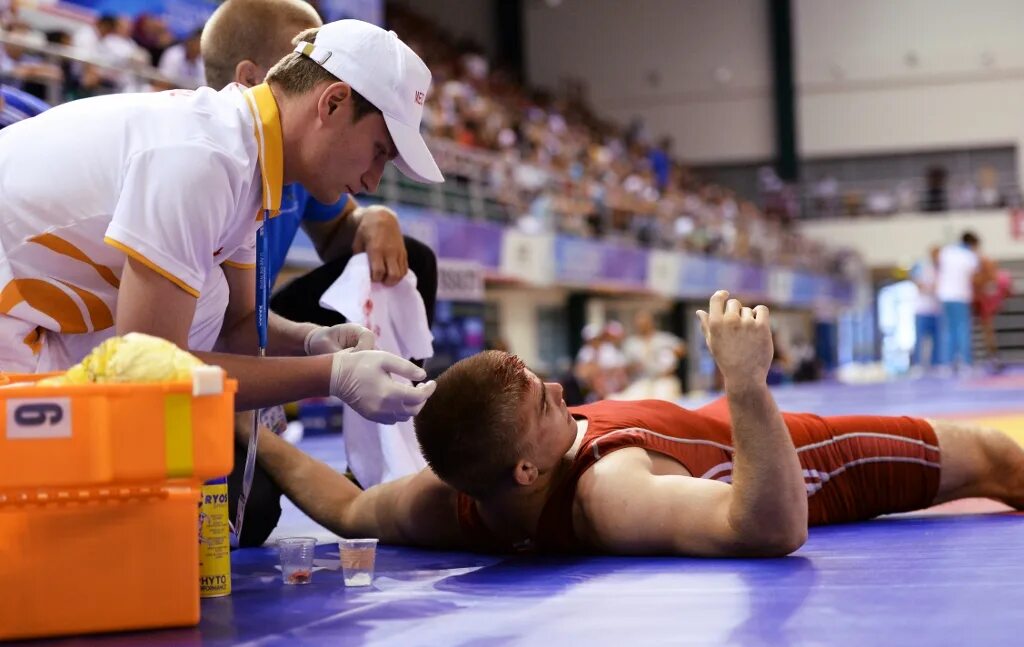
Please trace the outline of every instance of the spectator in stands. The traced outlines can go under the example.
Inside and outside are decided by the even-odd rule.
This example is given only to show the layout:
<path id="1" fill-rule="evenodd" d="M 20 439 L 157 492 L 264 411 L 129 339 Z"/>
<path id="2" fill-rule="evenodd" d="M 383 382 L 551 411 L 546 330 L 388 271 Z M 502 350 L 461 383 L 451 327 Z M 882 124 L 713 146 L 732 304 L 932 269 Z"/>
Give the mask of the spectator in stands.
<path id="1" fill-rule="evenodd" d="M 898 183 L 895 188 L 896 200 L 896 207 L 899 212 L 911 212 L 919 210 L 919 193 L 912 182 L 905 180 Z"/>
<path id="2" fill-rule="evenodd" d="M 73 37 L 73 44 L 85 57 L 110 67 L 97 67 L 95 73 L 98 77 L 97 87 L 110 87 L 118 91 L 146 90 L 144 85 L 137 83 L 130 71 L 135 68 L 148 67 L 150 63 L 150 54 L 131 38 L 132 24 L 129 18 L 112 14 L 104 14 L 99 18 L 94 26 L 88 26 L 78 30 Z M 87 76 L 84 69 L 82 75 Z"/>
<path id="3" fill-rule="evenodd" d="M 839 215 L 839 204 L 840 200 L 838 179 L 831 175 L 824 175 L 813 185 L 812 196 L 814 206 L 814 210 L 817 216 L 823 218 L 831 218 Z"/>
<path id="4" fill-rule="evenodd" d="M 144 12 L 138 15 L 135 20 L 132 33 L 133 40 L 150 54 L 150 65 L 156 67 L 159 63 L 164 52 L 175 43 L 175 38 L 166 24 L 161 18 Z"/>
<path id="5" fill-rule="evenodd" d="M 948 210 L 947 185 L 947 172 L 945 168 L 940 166 L 933 166 L 928 169 L 926 175 L 926 188 L 922 206 L 923 210 L 927 212 L 943 212 Z"/>
<path id="6" fill-rule="evenodd" d="M 584 326 L 580 333 L 582 344 L 576 356 L 573 367 L 574 378 L 584 397 L 585 401 L 592 401 L 596 400 L 593 383 L 596 376 L 596 356 L 597 348 L 600 342 L 600 328 L 598 324 L 591 323 Z"/>
<path id="7" fill-rule="evenodd" d="M 972 209 L 977 206 L 978 198 L 978 191 L 973 181 L 968 177 L 964 177 L 953 183 L 951 206 L 953 210 L 962 209 Z"/>
<path id="8" fill-rule="evenodd" d="M 987 209 L 1002 208 L 1006 207 L 1007 203 L 1005 198 L 1000 191 L 998 171 L 989 164 L 978 169 L 977 174 L 977 195 L 976 204 L 977 208 Z"/>
<path id="9" fill-rule="evenodd" d="M 598 347 L 597 356 L 597 362 L 601 377 L 602 390 L 608 395 L 620 392 L 628 385 L 627 362 L 622 350 L 622 346 L 625 339 L 625 329 L 621 322 L 614 320 L 610 320 L 604 325 L 602 339 Z"/>
<path id="10" fill-rule="evenodd" d="M 791 366 L 792 372 L 790 379 L 795 383 L 809 382 L 819 380 L 821 375 L 821 363 L 818 358 L 813 344 L 804 335 L 798 334 L 793 337 L 790 351 L 791 355 Z"/>
<path id="11" fill-rule="evenodd" d="M 980 241 L 977 235 L 970 231 L 962 233 L 959 243 L 949 244 L 941 249 L 937 263 L 936 286 L 936 295 L 942 306 L 939 334 L 942 351 L 941 364 L 957 368 L 961 366 L 968 367 L 972 365 L 972 333 L 970 305 L 973 299 L 975 275 L 980 265 L 978 253 Z"/>
<path id="12" fill-rule="evenodd" d="M 74 33 L 72 38 L 73 46 L 78 49 L 80 54 L 89 57 L 98 57 L 100 53 L 100 44 L 106 36 L 114 33 L 117 28 L 117 16 L 113 14 L 102 14 L 94 24 L 83 26 Z"/>
<path id="13" fill-rule="evenodd" d="M 663 137 L 658 146 L 651 148 L 648 154 L 648 159 L 657 182 L 657 189 L 664 192 L 668 186 L 671 161 L 672 138 L 668 137 Z"/>
<path id="14" fill-rule="evenodd" d="M 49 62 L 42 57 L 31 52 L 28 47 L 12 44 L 0 45 L 0 80 L 39 99 L 46 99 L 50 85 L 63 83 L 64 76 L 60 66 Z M 17 37 L 27 45 L 42 47 L 46 45 L 46 35 L 21 23 L 15 23 L 8 29 L 8 34 Z"/>
<path id="15" fill-rule="evenodd" d="M 627 385 L 626 361 L 619 347 L 623 334 L 621 323 L 612 320 L 607 325 L 589 324 L 582 330 L 583 345 L 577 354 L 574 372 L 579 384 L 586 394 L 587 401 L 603 399 L 622 390 Z"/>
<path id="16" fill-rule="evenodd" d="M 925 366 L 925 349 L 929 349 L 927 366 L 933 368 L 940 364 L 939 324 L 941 305 L 936 295 L 937 266 L 940 250 L 939 246 L 932 246 L 925 257 L 918 261 L 910 270 L 910 277 L 919 290 L 915 303 L 915 344 L 911 362 L 913 367 L 919 369 Z"/>
<path id="17" fill-rule="evenodd" d="M 200 44 L 203 29 L 198 29 L 193 32 L 182 42 L 168 47 L 162 54 L 159 61 L 159 72 L 172 81 L 176 81 L 181 85 L 177 87 L 198 87 L 206 84 Z"/>

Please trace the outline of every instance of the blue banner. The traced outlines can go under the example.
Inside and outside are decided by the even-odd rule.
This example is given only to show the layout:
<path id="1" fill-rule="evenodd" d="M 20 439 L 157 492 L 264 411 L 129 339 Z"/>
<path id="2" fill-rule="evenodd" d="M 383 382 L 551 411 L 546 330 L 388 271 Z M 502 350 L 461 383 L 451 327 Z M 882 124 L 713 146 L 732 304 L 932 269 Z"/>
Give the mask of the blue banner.
<path id="1" fill-rule="evenodd" d="M 505 275 L 516 280 L 538 285 L 563 284 L 632 290 L 650 290 L 681 299 L 706 300 L 715 290 L 726 289 L 742 298 L 784 305 L 809 306 L 826 302 L 848 305 L 853 301 L 855 286 L 847 280 L 778 267 L 766 267 L 748 263 L 682 253 L 650 251 L 630 246 L 563 235 L 528 235 L 495 223 L 450 216 L 432 210 L 402 205 L 389 205 L 398 213 L 403 232 L 431 247 L 441 260 L 469 261 L 478 264 L 493 276 Z M 315 262 L 315 250 L 301 231 L 289 253 L 289 261 L 305 265 L 303 251 Z M 659 256 L 657 284 L 650 284 L 651 258 Z"/>
<path id="2" fill-rule="evenodd" d="M 752 298 L 761 299 L 767 295 L 768 287 L 768 273 L 766 269 L 762 267 L 747 263 L 738 263 L 739 277 L 737 288 L 737 293 Z"/>
<path id="3" fill-rule="evenodd" d="M 646 288 L 647 272 L 647 251 L 638 248 L 623 246 L 612 243 L 602 243 L 602 264 L 600 276 L 600 280 L 617 283 L 637 288 Z"/>
<path id="4" fill-rule="evenodd" d="M 716 261 L 708 258 L 689 255 L 683 255 L 678 282 L 679 288 L 679 296 L 687 297 L 706 298 L 713 292 L 721 287 L 726 287 L 721 284 Z"/>
<path id="5" fill-rule="evenodd" d="M 566 236 L 555 236 L 555 279 L 562 282 L 582 284 L 592 284 L 599 281 L 604 263 L 604 251 L 601 246 L 585 239 Z"/>
<path id="6" fill-rule="evenodd" d="M 437 220 L 438 242 L 437 252 L 440 257 L 460 260 L 475 261 L 487 269 L 496 270 L 500 268 L 502 243 L 504 228 L 500 225 L 493 223 L 473 221 L 444 217 Z"/>

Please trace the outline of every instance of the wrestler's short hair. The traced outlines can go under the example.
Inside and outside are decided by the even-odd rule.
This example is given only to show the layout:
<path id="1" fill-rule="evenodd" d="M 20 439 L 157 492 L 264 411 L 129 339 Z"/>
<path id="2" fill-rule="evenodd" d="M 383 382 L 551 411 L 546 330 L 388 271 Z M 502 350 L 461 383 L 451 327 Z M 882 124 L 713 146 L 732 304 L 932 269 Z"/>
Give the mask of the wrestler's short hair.
<path id="1" fill-rule="evenodd" d="M 438 378 L 436 389 L 414 421 L 416 435 L 425 459 L 438 477 L 453 487 L 475 498 L 485 498 L 510 478 L 523 449 L 520 434 L 522 425 L 521 402 L 530 385 L 524 362 L 514 355 L 499 351 L 486 351 L 455 363 Z"/>

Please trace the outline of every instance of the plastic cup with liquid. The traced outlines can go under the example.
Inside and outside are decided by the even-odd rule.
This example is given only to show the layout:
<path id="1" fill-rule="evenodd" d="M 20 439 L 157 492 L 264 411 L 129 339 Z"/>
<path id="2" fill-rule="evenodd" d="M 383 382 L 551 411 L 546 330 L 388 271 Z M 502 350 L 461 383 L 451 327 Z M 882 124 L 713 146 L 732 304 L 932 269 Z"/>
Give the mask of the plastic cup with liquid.
<path id="1" fill-rule="evenodd" d="M 293 537 L 278 540 L 278 549 L 283 582 L 290 585 L 308 584 L 312 577 L 315 543 L 315 539 L 307 537 Z"/>
<path id="2" fill-rule="evenodd" d="M 341 539 L 339 543 L 340 559 L 343 572 L 344 583 L 348 587 L 370 586 L 373 581 L 375 565 L 375 558 L 378 539 Z"/>

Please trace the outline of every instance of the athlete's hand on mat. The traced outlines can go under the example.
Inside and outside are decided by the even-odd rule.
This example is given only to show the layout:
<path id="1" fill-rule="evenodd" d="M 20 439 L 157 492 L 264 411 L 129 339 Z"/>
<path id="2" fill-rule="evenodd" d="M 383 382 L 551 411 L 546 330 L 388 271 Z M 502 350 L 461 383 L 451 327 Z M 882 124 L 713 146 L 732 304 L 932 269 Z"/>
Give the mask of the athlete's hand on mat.
<path id="1" fill-rule="evenodd" d="M 307 355 L 316 355 L 332 353 L 351 348 L 357 350 L 369 350 L 375 347 L 375 336 L 373 332 L 363 326 L 352 323 L 345 323 L 332 326 L 322 326 L 312 329 L 305 337 L 304 348 Z"/>
<path id="2" fill-rule="evenodd" d="M 358 207 L 352 216 L 359 219 L 353 242 L 353 253 L 367 252 L 372 282 L 382 282 L 388 286 L 396 285 L 408 272 L 408 259 L 404 241 L 397 216 L 392 210 L 379 206 Z"/>
<path id="3" fill-rule="evenodd" d="M 747 380 L 757 384 L 764 384 L 773 358 L 773 345 L 768 308 L 761 304 L 754 308 L 744 307 L 738 299 L 730 299 L 728 291 L 718 290 L 710 299 L 708 311 L 698 310 L 697 312 L 707 344 L 727 383 Z"/>
<path id="4" fill-rule="evenodd" d="M 418 413 L 437 385 L 433 380 L 414 386 L 393 378 L 397 376 L 413 381 L 423 380 L 426 376 L 425 371 L 411 362 L 389 353 L 376 350 L 358 351 L 346 350 L 334 354 L 333 360 L 330 393 L 341 399 L 363 417 L 379 423 L 390 424 L 408 419 Z"/>

